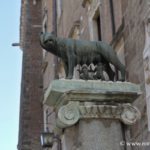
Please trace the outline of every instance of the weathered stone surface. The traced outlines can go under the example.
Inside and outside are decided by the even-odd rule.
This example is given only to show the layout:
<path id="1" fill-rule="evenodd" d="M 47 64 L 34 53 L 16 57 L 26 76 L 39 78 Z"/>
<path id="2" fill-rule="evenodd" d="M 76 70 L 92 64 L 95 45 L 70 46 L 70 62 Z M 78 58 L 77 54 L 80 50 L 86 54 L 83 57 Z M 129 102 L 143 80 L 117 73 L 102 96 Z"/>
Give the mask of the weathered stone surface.
<path id="1" fill-rule="evenodd" d="M 150 141 L 150 138 L 145 134 L 149 133 L 148 131 L 148 127 L 144 125 L 147 124 L 147 115 L 149 112 L 146 113 L 146 107 L 148 108 L 150 107 L 146 103 L 145 88 L 144 65 L 143 57 L 144 47 L 147 41 L 146 37 L 145 39 L 146 34 L 145 29 L 145 23 L 144 23 L 147 19 L 150 13 L 150 9 L 149 0 L 145 0 L 145 1 L 141 0 L 131 1 L 124 1 L 122 0 L 122 10 L 124 21 L 124 31 L 125 51 L 125 60 L 127 72 L 127 80 L 133 83 L 139 83 L 143 84 L 142 88 L 143 94 L 136 102 L 136 106 L 140 109 L 142 116 L 142 118 L 138 123 L 131 127 L 131 136 L 128 140 L 134 139 L 137 141 L 136 139 L 142 135 L 142 141 Z M 144 146 L 145 147 L 134 147 L 131 149 L 135 150 L 140 149 L 145 150 L 148 148 Z"/>
<path id="2" fill-rule="evenodd" d="M 140 113 L 137 108 L 134 107 L 130 104 L 141 94 L 140 86 L 131 83 L 121 82 L 86 81 L 80 80 L 56 80 L 52 82 L 50 87 L 46 91 L 44 103 L 55 107 L 55 111 L 57 114 L 56 128 L 55 128 L 54 132 L 58 133 L 57 129 L 64 129 L 64 133 L 58 132 L 62 134 L 62 150 L 98 150 L 100 149 L 105 150 L 123 150 L 126 148 L 119 143 L 123 140 L 123 136 L 120 121 L 128 125 L 134 124 L 140 117 Z"/>
<path id="3" fill-rule="evenodd" d="M 43 103 L 54 106 L 55 105 L 59 103 L 61 100 L 61 103 L 69 100 L 72 101 L 89 101 L 94 102 L 92 101 L 105 102 L 111 102 L 113 101 L 121 103 L 129 102 L 132 103 L 138 96 L 141 92 L 140 90 L 140 86 L 127 82 L 113 82 L 95 81 L 91 81 L 73 80 L 56 80 L 52 82 L 48 88 L 44 96 L 44 101 Z"/>
<path id="4" fill-rule="evenodd" d="M 63 150 L 124 150 L 124 147 L 120 145 L 120 142 L 124 140 L 123 139 L 121 125 L 118 121 L 114 122 L 113 120 L 98 120 L 95 119 L 91 120 L 81 120 L 78 125 L 71 127 L 65 130 L 62 143 L 64 144 L 62 146 Z"/>
<path id="5" fill-rule="evenodd" d="M 107 104 L 99 104 L 95 102 L 94 104 L 87 102 L 84 104 L 77 102 L 72 102 L 72 101 L 65 105 L 55 108 L 58 108 L 56 126 L 60 128 L 67 128 L 67 127 L 75 125 L 79 120 L 84 119 L 112 119 L 116 120 L 117 119 L 127 125 L 132 125 L 136 123 L 141 117 L 140 111 L 135 107 L 134 107 L 130 104 Z"/>
<path id="6" fill-rule="evenodd" d="M 81 144 L 79 148 L 81 150 L 101 150 L 99 149 L 106 150 L 125 150 L 123 149 L 125 148 L 120 146 L 120 141 L 124 140 L 123 139 L 122 134 L 121 124 L 120 123 L 116 121 L 116 122 L 112 120 L 92 120 L 88 121 L 80 121 L 79 126 L 79 141 L 81 141 Z"/>

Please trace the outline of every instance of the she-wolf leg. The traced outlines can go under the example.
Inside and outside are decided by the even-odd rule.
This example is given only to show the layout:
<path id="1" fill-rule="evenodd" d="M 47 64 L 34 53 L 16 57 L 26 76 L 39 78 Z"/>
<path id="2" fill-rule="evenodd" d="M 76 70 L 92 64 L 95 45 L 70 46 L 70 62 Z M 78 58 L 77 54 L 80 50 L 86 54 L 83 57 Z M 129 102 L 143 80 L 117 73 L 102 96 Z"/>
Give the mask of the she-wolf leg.
<path id="1" fill-rule="evenodd" d="M 114 50 L 113 50 L 111 46 L 109 50 L 110 50 L 109 56 L 110 60 L 110 64 L 111 62 L 116 68 L 117 69 L 121 72 L 121 79 L 118 80 L 125 81 L 125 67 L 120 61 Z"/>
<path id="2" fill-rule="evenodd" d="M 109 80 L 114 81 L 114 78 L 115 74 L 111 67 L 110 68 L 110 64 L 108 62 L 105 64 L 105 68 L 107 75 L 108 73 L 109 79 Z"/>
<path id="3" fill-rule="evenodd" d="M 75 65 L 75 56 L 71 54 L 72 55 L 68 55 L 68 74 L 67 79 L 72 79 L 73 78 L 73 74 Z"/>
<path id="4" fill-rule="evenodd" d="M 67 79 L 68 75 L 68 63 L 66 62 L 62 63 L 64 64 L 64 68 L 66 76 Z"/>

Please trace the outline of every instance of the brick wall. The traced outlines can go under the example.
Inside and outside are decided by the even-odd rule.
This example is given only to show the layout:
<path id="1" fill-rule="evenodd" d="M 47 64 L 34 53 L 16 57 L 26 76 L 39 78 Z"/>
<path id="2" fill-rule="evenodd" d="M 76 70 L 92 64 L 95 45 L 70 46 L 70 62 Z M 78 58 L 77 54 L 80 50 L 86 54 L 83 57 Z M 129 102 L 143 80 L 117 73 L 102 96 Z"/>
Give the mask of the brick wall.
<path id="1" fill-rule="evenodd" d="M 21 46 L 23 51 L 22 73 L 21 93 L 20 104 L 20 116 L 19 135 L 18 150 L 40 150 L 41 148 L 40 139 L 40 135 L 43 130 L 43 119 L 42 100 L 43 96 L 42 89 L 42 53 L 41 48 L 39 42 L 39 34 L 41 30 L 41 1 L 39 0 L 37 1 L 36 5 L 33 5 L 33 1 L 29 0 L 23 1 L 25 0 L 22 0 L 21 32 L 22 40 Z"/>

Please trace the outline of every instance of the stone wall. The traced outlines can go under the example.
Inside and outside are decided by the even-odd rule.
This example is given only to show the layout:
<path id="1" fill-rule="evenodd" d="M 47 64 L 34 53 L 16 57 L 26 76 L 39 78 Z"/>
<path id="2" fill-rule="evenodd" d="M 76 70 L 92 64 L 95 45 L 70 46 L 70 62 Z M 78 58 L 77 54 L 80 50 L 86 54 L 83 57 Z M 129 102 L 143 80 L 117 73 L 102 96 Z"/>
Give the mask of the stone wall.
<path id="1" fill-rule="evenodd" d="M 148 11 L 149 11 L 150 5 L 148 4 L 148 0 L 143 0 L 145 1 L 139 0 L 133 0 L 129 1 L 129 0 L 126 1 L 122 0 L 122 5 L 124 24 L 124 28 L 123 33 L 124 37 L 125 53 L 125 61 L 127 73 L 127 80 L 134 83 L 140 84 L 143 92 L 142 96 L 135 102 L 135 105 L 139 108 L 142 113 L 142 117 L 140 121 L 135 125 L 129 129 L 131 132 L 131 137 L 127 140 L 136 141 L 149 141 L 150 136 L 148 132 L 148 128 L 147 113 L 146 109 L 147 105 L 145 95 L 145 82 L 144 71 L 143 58 L 143 54 L 145 42 L 145 22 L 148 14 L 150 14 Z M 133 149 L 147 150 L 149 148 L 147 147 L 133 147 Z"/>
<path id="2" fill-rule="evenodd" d="M 86 11 L 82 6 L 82 1 L 80 0 L 72 1 L 74 0 L 68 1 L 70 0 L 63 0 L 61 17 L 59 18 L 57 23 L 58 25 L 58 36 L 65 37 L 69 37 L 72 27 L 78 22 L 79 22 L 80 26 L 80 31 L 82 30 L 87 31 L 87 36 L 84 36 L 84 40 L 85 38 L 87 39 L 89 38 L 88 31 L 87 16 Z M 82 35 L 80 35 L 81 37 L 79 38 L 83 38 L 83 37 L 82 33 L 79 33 Z"/>

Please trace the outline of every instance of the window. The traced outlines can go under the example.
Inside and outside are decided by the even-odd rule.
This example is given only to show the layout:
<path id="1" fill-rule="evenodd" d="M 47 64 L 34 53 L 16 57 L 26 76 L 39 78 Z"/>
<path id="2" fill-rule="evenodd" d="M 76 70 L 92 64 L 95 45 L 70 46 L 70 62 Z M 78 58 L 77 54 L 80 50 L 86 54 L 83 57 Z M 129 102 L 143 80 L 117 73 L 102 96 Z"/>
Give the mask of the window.
<path id="1" fill-rule="evenodd" d="M 110 12 L 111 22 L 112 36 L 113 37 L 116 33 L 120 27 L 122 23 L 122 13 L 121 4 L 121 0 L 109 0 Z"/>
<path id="2" fill-rule="evenodd" d="M 98 36 L 98 40 L 101 40 L 101 23 L 100 16 L 99 14 L 96 20 L 97 24 L 97 30 Z"/>
<path id="3" fill-rule="evenodd" d="M 93 40 L 102 40 L 101 35 L 101 24 L 100 13 L 99 8 L 98 6 L 97 10 L 96 10 L 94 15 L 92 19 L 93 29 Z"/>
<path id="4" fill-rule="evenodd" d="M 114 36 L 116 31 L 115 26 L 115 20 L 114 11 L 114 7 L 113 0 L 109 0 L 110 6 L 110 11 L 111 19 L 112 33 L 113 37 Z"/>

